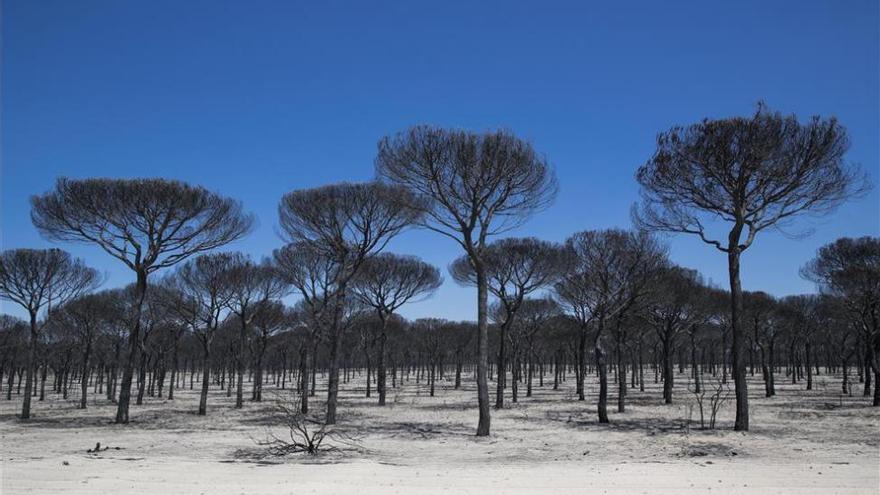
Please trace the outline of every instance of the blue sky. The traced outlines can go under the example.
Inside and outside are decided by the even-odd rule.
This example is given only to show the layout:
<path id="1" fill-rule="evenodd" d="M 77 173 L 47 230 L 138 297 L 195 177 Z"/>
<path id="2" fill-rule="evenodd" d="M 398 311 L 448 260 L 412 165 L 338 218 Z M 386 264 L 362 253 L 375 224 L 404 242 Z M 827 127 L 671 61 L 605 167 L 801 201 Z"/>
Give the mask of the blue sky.
<path id="1" fill-rule="evenodd" d="M 339 181 L 370 180 L 377 139 L 419 122 L 481 130 L 505 127 L 527 139 L 555 165 L 562 189 L 555 204 L 514 233 L 561 241 L 578 230 L 630 226 L 629 209 L 638 196 L 633 173 L 652 154 L 656 133 L 676 124 L 752 113 L 759 98 L 783 113 L 834 115 L 848 128 L 853 143 L 847 159 L 862 165 L 878 185 L 880 126 L 877 1 L 610 2 L 350 2 L 147 2 L 4 0 L 2 7 L 2 248 L 49 246 L 30 224 L 28 197 L 49 190 L 57 176 L 170 177 L 199 184 L 238 199 L 261 220 L 253 235 L 229 247 L 260 257 L 282 244 L 277 232 L 277 204 L 283 192 Z M 796 271 L 820 246 L 840 236 L 880 235 L 880 200 L 877 191 L 847 205 L 831 218 L 801 220 L 795 227 L 815 229 L 814 235 L 799 241 L 771 231 L 759 237 L 743 259 L 743 287 L 783 295 L 814 290 Z M 472 319 L 475 313 L 474 293 L 448 280 L 434 298 L 404 308 L 403 315 Z M 726 285 L 726 257 L 688 235 L 670 238 L 672 260 L 696 268 L 718 285 Z M 426 231 L 410 231 L 393 241 L 390 250 L 417 255 L 443 268 L 460 253 L 453 242 Z M 120 263 L 88 245 L 61 245 L 108 274 L 108 287 L 134 280 Z M 2 301 L 2 311 L 20 313 Z"/>

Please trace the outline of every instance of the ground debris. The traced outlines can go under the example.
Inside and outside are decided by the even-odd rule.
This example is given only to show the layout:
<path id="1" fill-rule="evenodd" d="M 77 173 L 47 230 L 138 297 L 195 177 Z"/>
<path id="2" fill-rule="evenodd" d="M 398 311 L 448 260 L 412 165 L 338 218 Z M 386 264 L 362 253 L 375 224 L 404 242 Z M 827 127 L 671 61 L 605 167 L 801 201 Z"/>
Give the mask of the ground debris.
<path id="1" fill-rule="evenodd" d="M 99 453 L 99 452 L 108 450 L 111 448 L 108 446 L 102 447 L 100 442 L 97 442 L 95 447 L 87 450 L 87 453 Z M 120 447 L 115 448 L 118 450 L 119 448 Z"/>

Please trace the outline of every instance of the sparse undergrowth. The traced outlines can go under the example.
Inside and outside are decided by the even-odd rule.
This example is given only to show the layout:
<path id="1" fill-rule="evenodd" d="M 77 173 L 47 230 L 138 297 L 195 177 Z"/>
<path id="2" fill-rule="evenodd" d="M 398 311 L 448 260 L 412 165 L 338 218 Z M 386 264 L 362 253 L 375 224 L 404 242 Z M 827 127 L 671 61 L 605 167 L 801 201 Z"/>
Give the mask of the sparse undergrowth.
<path id="1" fill-rule="evenodd" d="M 313 456 L 329 452 L 340 453 L 343 446 L 351 448 L 360 448 L 355 438 L 333 425 L 329 425 L 325 422 L 323 411 L 319 413 L 302 413 L 300 400 L 296 398 L 292 399 L 277 392 L 274 396 L 274 406 L 287 431 L 286 438 L 276 435 L 271 428 L 267 429 L 266 438 L 262 440 L 255 440 L 256 444 L 263 449 L 264 455 L 274 457 L 282 457 L 295 454 L 307 454 Z"/>

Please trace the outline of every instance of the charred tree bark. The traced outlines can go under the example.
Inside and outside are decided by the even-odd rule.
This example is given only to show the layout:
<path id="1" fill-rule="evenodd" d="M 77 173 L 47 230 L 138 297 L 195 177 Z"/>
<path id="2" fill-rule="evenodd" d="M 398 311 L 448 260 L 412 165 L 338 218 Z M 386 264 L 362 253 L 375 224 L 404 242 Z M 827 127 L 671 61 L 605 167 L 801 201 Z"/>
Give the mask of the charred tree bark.
<path id="1" fill-rule="evenodd" d="M 129 421 L 129 409 L 131 394 L 131 388 L 135 362 L 137 358 L 138 348 L 138 344 L 140 340 L 141 322 L 141 317 L 147 289 L 147 273 L 142 270 L 138 270 L 136 284 L 136 302 L 134 315 L 132 317 L 134 320 L 132 330 L 129 336 L 128 351 L 128 356 L 124 364 L 122 379 L 120 387 L 117 411 L 115 422 L 118 424 L 127 424 Z"/>
<path id="2" fill-rule="evenodd" d="M 506 387 L 506 369 L 507 365 L 506 360 L 506 322 L 499 327 L 499 345 L 496 370 L 497 377 L 496 384 L 496 394 L 495 409 L 503 409 L 504 405 L 504 390 Z"/>
<path id="3" fill-rule="evenodd" d="M 490 432 L 490 412 L 487 376 L 488 362 L 488 283 L 484 268 L 480 266 L 476 267 L 478 296 L 478 345 L 477 368 L 477 378 L 479 417 L 476 436 L 488 436 Z"/>
<path id="4" fill-rule="evenodd" d="M 25 371 L 26 375 L 25 382 L 25 392 L 22 405 L 21 420 L 27 420 L 31 416 L 30 412 L 31 400 L 34 377 L 34 365 L 38 336 L 37 315 L 35 311 L 30 311 L 29 317 L 30 327 L 30 333 L 27 350 L 25 357 Z"/>
<path id="5" fill-rule="evenodd" d="M 743 225 L 737 224 L 730 233 L 728 249 L 728 259 L 731 294 L 731 320 L 733 372 L 734 378 L 736 402 L 736 414 L 734 431 L 749 431 L 749 424 L 748 390 L 746 380 L 745 361 L 743 357 L 743 338 L 742 331 L 743 297 L 740 276 L 740 248 L 739 241 Z"/>

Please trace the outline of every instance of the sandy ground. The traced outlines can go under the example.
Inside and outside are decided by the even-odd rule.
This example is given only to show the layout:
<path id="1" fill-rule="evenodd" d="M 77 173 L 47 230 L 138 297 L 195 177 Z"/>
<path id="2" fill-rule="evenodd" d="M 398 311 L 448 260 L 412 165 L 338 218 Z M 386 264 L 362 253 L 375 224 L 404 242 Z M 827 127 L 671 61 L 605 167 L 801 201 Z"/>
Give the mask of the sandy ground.
<path id="1" fill-rule="evenodd" d="M 221 390 L 212 390 L 207 417 L 196 416 L 197 391 L 180 390 L 174 402 L 150 397 L 143 406 L 132 406 L 132 423 L 126 426 L 112 425 L 115 406 L 102 400 L 91 401 L 87 410 L 76 409 L 75 391 L 68 402 L 51 395 L 45 402 L 34 402 L 34 419 L 24 424 L 14 417 L 20 402 L 0 400 L 0 484 L 2 495 L 24 493 L 160 493 L 164 494 L 315 493 L 351 494 L 434 493 L 725 493 L 880 493 L 880 409 L 869 407 L 868 397 L 840 397 L 838 378 L 825 375 L 817 377 L 815 391 L 804 391 L 802 385 L 781 384 L 776 398 L 764 399 L 756 376 L 752 382 L 752 431 L 747 434 L 732 432 L 732 401 L 721 410 L 718 431 L 702 431 L 686 425 L 691 399 L 680 376 L 674 405 L 662 405 L 658 386 L 652 383 L 645 392 L 630 391 L 627 413 L 616 413 L 616 394 L 612 398 L 611 425 L 599 425 L 595 420 L 595 396 L 582 403 L 575 400 L 573 378 L 555 391 L 548 385 L 504 411 L 493 411 L 491 438 L 475 438 L 476 406 L 474 383 L 469 381 L 462 390 L 454 390 L 448 381 L 438 385 L 436 397 L 428 397 L 426 384 L 409 383 L 391 392 L 388 406 L 381 408 L 365 397 L 363 381 L 354 380 L 343 387 L 339 418 L 340 428 L 357 439 L 356 445 L 341 445 L 343 451 L 315 457 L 262 458 L 255 440 L 264 438 L 269 430 L 282 434 L 272 401 L 248 402 L 238 411 Z M 86 453 L 97 441 L 111 448 L 98 454 Z"/>

